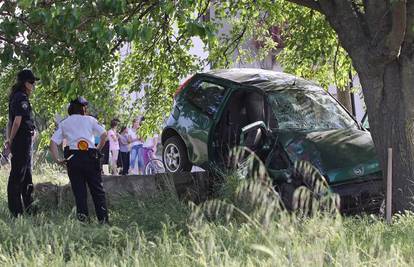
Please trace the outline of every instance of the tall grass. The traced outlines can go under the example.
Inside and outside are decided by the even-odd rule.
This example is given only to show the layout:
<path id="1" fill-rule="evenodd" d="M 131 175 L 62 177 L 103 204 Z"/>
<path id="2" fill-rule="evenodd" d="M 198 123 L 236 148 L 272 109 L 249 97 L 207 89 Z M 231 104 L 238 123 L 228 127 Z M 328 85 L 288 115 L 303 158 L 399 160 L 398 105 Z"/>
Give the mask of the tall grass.
<path id="1" fill-rule="evenodd" d="M 382 220 L 371 216 L 347 218 L 335 217 L 321 214 L 306 218 L 292 216 L 282 210 L 278 205 L 274 195 L 263 184 L 252 181 L 241 181 L 235 177 L 230 176 L 223 186 L 219 198 L 199 206 L 180 202 L 174 195 L 169 193 L 144 201 L 128 198 L 111 204 L 110 211 L 112 226 L 102 226 L 96 223 L 84 224 L 75 221 L 73 209 L 44 210 L 35 216 L 24 216 L 17 219 L 10 219 L 6 199 L 7 170 L 0 170 L 0 266 L 255 266 L 259 265 L 268 266 L 410 266 L 414 265 L 414 216 L 410 214 L 395 216 L 393 226 L 386 225 Z M 34 175 L 35 182 L 48 181 L 66 183 L 67 179 L 58 169 L 45 168 Z"/>

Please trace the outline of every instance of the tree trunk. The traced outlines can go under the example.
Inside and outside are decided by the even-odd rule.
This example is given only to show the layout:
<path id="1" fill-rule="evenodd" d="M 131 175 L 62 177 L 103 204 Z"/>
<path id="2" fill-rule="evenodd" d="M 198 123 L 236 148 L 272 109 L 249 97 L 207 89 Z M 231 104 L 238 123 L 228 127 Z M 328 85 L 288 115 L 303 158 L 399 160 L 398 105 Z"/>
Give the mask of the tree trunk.
<path id="1" fill-rule="evenodd" d="M 414 1 L 396 1 L 374 0 L 370 1 L 318 0 L 287 0 L 293 3 L 308 7 L 325 15 L 328 22 L 338 35 L 339 41 L 351 58 L 360 79 L 367 108 L 372 136 L 383 171 L 385 185 L 387 150 L 390 146 L 393 150 L 393 202 L 393 211 L 414 210 L 413 200 L 414 188 L 414 50 Z"/>
<path id="2" fill-rule="evenodd" d="M 414 63 L 408 58 L 401 57 L 389 63 L 383 64 L 378 66 L 375 71 L 365 69 L 359 71 L 362 86 L 367 107 L 371 132 L 374 141 L 385 179 L 387 167 L 387 150 L 390 146 L 393 150 L 393 182 L 393 211 L 396 212 L 407 210 L 413 210 L 414 182 L 414 89 Z"/>

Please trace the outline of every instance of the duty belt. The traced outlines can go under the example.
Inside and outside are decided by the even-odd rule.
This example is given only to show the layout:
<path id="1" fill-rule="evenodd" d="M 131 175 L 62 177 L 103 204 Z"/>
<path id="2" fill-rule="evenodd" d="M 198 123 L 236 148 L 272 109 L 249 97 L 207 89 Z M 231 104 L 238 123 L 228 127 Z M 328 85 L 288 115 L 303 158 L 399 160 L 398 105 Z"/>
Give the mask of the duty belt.
<path id="1" fill-rule="evenodd" d="M 90 158 L 95 159 L 99 159 L 101 158 L 101 154 L 98 150 L 94 148 L 90 148 L 87 150 L 81 150 L 69 149 L 69 147 L 65 147 L 64 152 L 65 159 L 66 157 L 67 159 L 70 155 L 74 155 L 75 157 L 78 155 L 83 155 L 81 156 L 88 155 Z"/>

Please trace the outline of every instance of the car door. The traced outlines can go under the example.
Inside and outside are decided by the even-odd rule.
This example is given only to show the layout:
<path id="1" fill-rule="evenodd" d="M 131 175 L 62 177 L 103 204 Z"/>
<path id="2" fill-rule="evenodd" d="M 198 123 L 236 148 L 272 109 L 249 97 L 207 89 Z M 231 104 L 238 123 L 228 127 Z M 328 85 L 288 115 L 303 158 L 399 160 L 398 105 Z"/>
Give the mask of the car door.
<path id="1" fill-rule="evenodd" d="M 189 153 L 189 157 L 190 161 L 197 165 L 204 165 L 208 162 L 209 138 L 212 127 L 222 107 L 221 106 L 228 91 L 228 87 L 216 80 L 210 78 L 202 77 L 194 81 L 192 81 L 185 93 L 185 98 L 187 103 L 185 113 L 191 123 L 186 126 L 187 142 L 188 140 L 187 146 Z"/>

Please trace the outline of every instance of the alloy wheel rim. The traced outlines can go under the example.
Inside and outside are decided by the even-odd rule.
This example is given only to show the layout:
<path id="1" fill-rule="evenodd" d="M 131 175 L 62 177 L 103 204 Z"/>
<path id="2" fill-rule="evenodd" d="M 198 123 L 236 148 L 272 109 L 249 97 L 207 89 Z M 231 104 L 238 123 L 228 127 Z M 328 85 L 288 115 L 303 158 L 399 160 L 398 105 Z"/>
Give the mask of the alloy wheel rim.
<path id="1" fill-rule="evenodd" d="M 179 169 L 180 163 L 180 156 L 178 147 L 174 144 L 168 144 L 164 151 L 164 162 L 167 169 L 171 172 L 175 172 Z"/>

